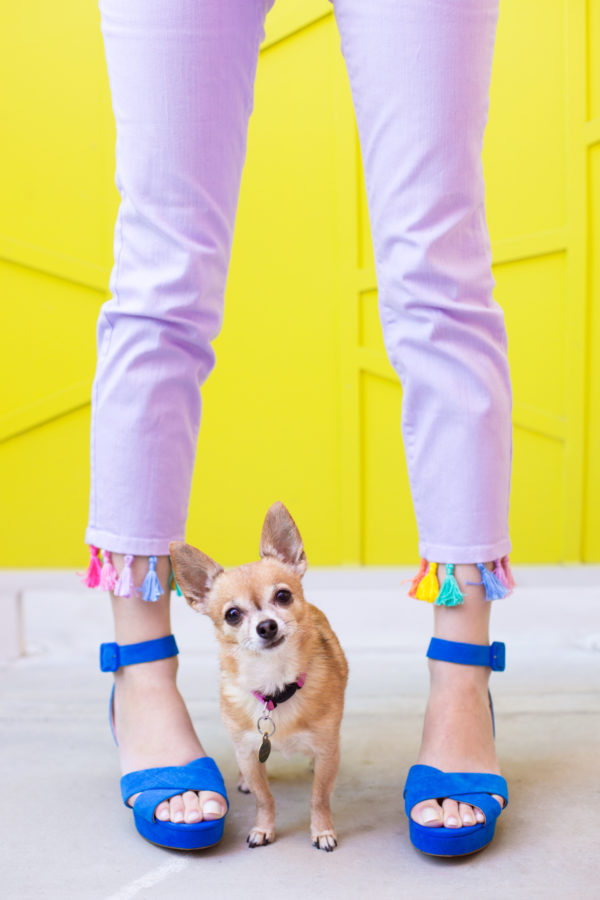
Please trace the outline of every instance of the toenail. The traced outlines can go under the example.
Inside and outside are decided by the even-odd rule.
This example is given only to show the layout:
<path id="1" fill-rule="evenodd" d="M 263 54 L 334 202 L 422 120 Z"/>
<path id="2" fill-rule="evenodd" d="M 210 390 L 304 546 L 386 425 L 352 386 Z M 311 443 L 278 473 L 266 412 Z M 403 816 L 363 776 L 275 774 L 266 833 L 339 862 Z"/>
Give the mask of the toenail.
<path id="1" fill-rule="evenodd" d="M 421 815 L 421 822 L 425 825 L 431 822 L 436 821 L 440 821 L 441 817 L 438 811 L 431 807 L 427 807 L 422 810 Z"/>
<path id="2" fill-rule="evenodd" d="M 204 814 L 216 814 L 220 816 L 224 815 L 224 811 L 220 803 L 216 801 L 212 800 L 213 801 L 207 801 L 203 806 L 203 810 Z"/>
<path id="3" fill-rule="evenodd" d="M 199 819 L 199 813 L 196 811 L 190 811 L 187 816 L 187 822 L 191 822 L 195 821 Z"/>
<path id="4" fill-rule="evenodd" d="M 476 810 L 475 817 L 478 823 L 479 822 L 484 822 L 485 818 L 482 812 Z"/>
<path id="5" fill-rule="evenodd" d="M 457 818 L 453 816 L 449 816 L 445 823 L 447 827 L 456 827 L 460 824 Z"/>
<path id="6" fill-rule="evenodd" d="M 181 812 L 176 812 L 172 815 L 171 820 L 175 823 L 183 821 L 183 813 Z"/>
<path id="7" fill-rule="evenodd" d="M 161 820 L 166 820 L 170 817 L 169 816 L 168 810 L 162 809 L 156 813 L 156 817 Z"/>

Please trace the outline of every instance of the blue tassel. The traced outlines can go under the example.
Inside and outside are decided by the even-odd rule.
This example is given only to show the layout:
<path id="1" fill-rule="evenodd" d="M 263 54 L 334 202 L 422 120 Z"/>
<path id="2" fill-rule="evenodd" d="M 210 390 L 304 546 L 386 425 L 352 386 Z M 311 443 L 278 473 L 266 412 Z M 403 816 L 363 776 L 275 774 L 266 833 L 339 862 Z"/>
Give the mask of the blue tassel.
<path id="1" fill-rule="evenodd" d="M 163 590 L 156 572 L 157 557 L 152 555 L 149 559 L 149 568 L 141 587 L 142 599 L 148 602 L 156 602 L 163 593 Z"/>
<path id="2" fill-rule="evenodd" d="M 468 583 L 475 584 L 480 584 L 484 586 L 485 594 L 485 600 L 489 601 L 502 598 L 506 596 L 510 593 L 509 589 L 502 584 L 498 578 L 481 563 L 477 563 L 476 565 L 481 575 L 481 582 L 477 583 Z"/>
<path id="3" fill-rule="evenodd" d="M 454 564 L 446 564 L 446 576 L 443 582 L 439 593 L 435 601 L 435 605 L 450 607 L 454 607 L 463 604 L 464 599 L 454 575 Z"/>

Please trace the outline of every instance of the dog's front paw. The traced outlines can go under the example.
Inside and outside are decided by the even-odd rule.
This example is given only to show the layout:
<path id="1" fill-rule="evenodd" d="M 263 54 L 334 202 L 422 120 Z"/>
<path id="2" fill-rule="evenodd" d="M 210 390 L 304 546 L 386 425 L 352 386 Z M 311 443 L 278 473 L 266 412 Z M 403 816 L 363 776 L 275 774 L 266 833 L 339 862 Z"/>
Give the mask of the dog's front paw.
<path id="1" fill-rule="evenodd" d="M 247 842 L 249 847 L 253 848 L 261 846 L 265 846 L 274 841 L 275 835 L 273 830 L 266 831 L 255 826 L 251 831 L 247 838 Z"/>
<path id="2" fill-rule="evenodd" d="M 324 850 L 327 852 L 331 852 L 338 846 L 336 835 L 334 831 L 325 831 L 318 833 L 312 833 L 311 837 L 312 837 L 313 846 L 319 849 Z"/>

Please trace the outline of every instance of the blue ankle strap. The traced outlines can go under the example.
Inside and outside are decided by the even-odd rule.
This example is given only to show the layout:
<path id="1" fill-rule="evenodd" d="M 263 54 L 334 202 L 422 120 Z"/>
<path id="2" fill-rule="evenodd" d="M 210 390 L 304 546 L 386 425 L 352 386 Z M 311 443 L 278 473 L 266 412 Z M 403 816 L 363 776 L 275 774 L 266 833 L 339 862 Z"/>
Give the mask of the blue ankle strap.
<path id="1" fill-rule="evenodd" d="M 505 644 L 501 642 L 494 642 L 490 645 L 478 645 L 445 640 L 437 638 L 432 638 L 426 655 L 428 658 L 468 665 L 489 666 L 493 671 L 505 671 Z"/>
<path id="2" fill-rule="evenodd" d="M 115 672 L 121 667 L 139 663 L 153 661 L 176 656 L 179 651 L 173 634 L 156 639 L 128 645 L 119 645 L 114 642 L 100 644 L 100 669 L 104 672 Z"/>

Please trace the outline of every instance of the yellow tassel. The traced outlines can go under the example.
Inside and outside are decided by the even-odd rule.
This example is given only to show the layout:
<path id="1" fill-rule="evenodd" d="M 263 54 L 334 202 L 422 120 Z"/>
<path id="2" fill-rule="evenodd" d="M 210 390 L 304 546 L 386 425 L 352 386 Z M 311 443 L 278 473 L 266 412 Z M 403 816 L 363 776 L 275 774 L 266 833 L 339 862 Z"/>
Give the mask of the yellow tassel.
<path id="1" fill-rule="evenodd" d="M 437 574 L 437 563 L 429 562 L 428 571 L 419 583 L 416 594 L 416 598 L 433 604 L 440 590 Z"/>

